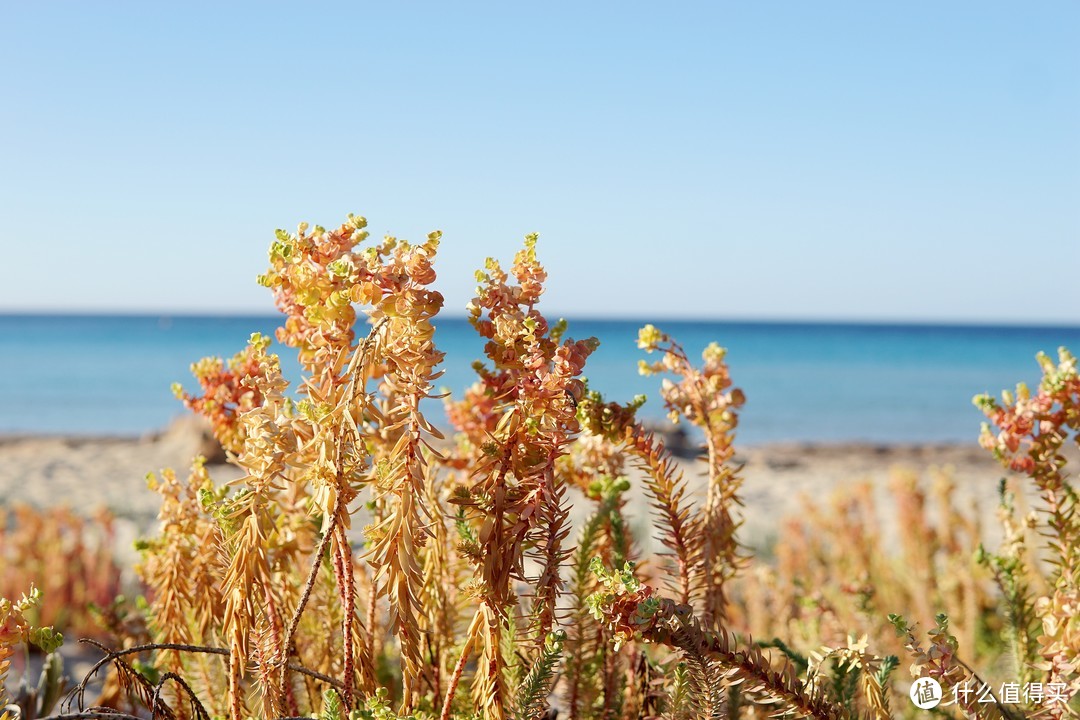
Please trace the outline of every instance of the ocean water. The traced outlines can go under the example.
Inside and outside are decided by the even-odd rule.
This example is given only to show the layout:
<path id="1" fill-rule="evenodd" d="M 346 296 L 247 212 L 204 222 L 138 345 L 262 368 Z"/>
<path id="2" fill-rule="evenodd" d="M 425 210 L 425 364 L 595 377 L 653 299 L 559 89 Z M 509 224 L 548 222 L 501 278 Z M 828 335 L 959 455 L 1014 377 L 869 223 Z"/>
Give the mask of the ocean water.
<path id="1" fill-rule="evenodd" d="M 667 321 L 654 323 L 678 339 L 693 356 L 714 340 L 726 347 L 735 382 L 749 398 L 741 416 L 737 442 L 749 445 L 778 441 L 952 442 L 976 440 L 982 416 L 970 401 L 975 393 L 1010 388 L 1019 380 L 1034 384 L 1040 375 L 1034 356 L 1041 349 L 1053 355 L 1061 344 L 1080 351 L 1080 328 Z M 192 389 L 189 363 L 207 355 L 231 355 L 244 346 L 251 332 L 273 333 L 278 317 L 197 317 L 0 315 L 0 433 L 140 434 L 161 428 L 186 411 L 171 395 L 170 384 L 177 380 Z M 637 375 L 637 360 L 647 356 L 635 347 L 637 330 L 645 321 L 581 320 L 570 322 L 569 337 L 597 337 L 602 343 L 585 370 L 591 386 L 613 399 L 626 400 L 641 392 L 650 397 L 643 414 L 654 419 L 664 417 L 657 379 Z M 437 326 L 436 345 L 447 353 L 446 373 L 439 382 L 457 394 L 473 380 L 472 362 L 482 357 L 483 342 L 464 320 L 442 320 Z M 287 377 L 299 372 L 289 349 L 278 347 Z M 442 410 L 434 402 L 429 409 L 432 419 L 442 425 Z"/>

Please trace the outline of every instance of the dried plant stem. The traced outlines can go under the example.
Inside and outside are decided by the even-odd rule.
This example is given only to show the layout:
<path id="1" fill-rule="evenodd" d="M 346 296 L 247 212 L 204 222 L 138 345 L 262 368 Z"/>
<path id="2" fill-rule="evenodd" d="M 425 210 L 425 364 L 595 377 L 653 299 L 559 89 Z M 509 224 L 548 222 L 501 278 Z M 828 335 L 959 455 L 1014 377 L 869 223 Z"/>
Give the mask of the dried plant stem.
<path id="1" fill-rule="evenodd" d="M 652 595 L 651 590 L 643 589 L 635 594 L 616 597 L 602 610 L 606 625 L 618 634 L 639 633 L 646 641 L 659 643 L 682 651 L 689 665 L 699 668 L 704 690 L 712 694 L 722 685 L 741 684 L 741 692 L 757 694 L 779 701 L 800 714 L 820 720 L 844 720 L 847 716 L 844 708 L 827 698 L 819 689 L 807 686 L 797 678 L 790 663 L 786 663 L 781 671 L 774 670 L 769 661 L 755 645 L 739 648 L 734 637 L 725 631 L 717 633 L 705 630 L 689 606 L 676 603 L 670 599 Z"/>
<path id="2" fill-rule="evenodd" d="M 346 495 L 340 486 L 344 481 L 343 477 L 341 455 L 345 423 L 341 424 L 335 445 L 336 455 L 335 460 L 338 486 L 334 505 L 330 513 L 329 523 L 318 546 L 314 552 L 311 565 L 300 600 L 292 616 L 282 644 L 278 664 L 285 664 L 290 653 L 296 633 L 317 579 L 323 556 L 337 533 L 345 508 Z M 345 413 L 350 413 L 364 382 L 367 355 L 378 333 L 388 322 L 389 318 L 382 318 L 373 326 L 368 335 L 358 348 L 349 369 L 350 375 L 350 384 Z M 344 639 L 347 668 L 343 694 L 347 705 L 351 706 L 351 677 L 353 646 L 350 632 Z M 287 694 L 288 674 L 284 672 L 280 676 L 279 693 L 283 696 Z M 347 626 L 350 631 L 354 605 L 345 609 L 343 628 Z M 355 598 L 355 592 L 342 591 L 343 598 Z M 350 557 L 348 577 L 352 585 L 352 566 Z"/>
<path id="3" fill-rule="evenodd" d="M 697 522 L 684 502 L 685 486 L 681 472 L 667 453 L 664 444 L 640 424 L 627 430 L 626 441 L 627 448 L 636 458 L 638 466 L 646 473 L 646 484 L 656 510 L 663 525 L 662 543 L 673 553 L 676 562 L 678 582 L 676 586 L 680 603 L 685 604 L 689 603 L 692 591 L 691 575 L 697 564 L 700 555 L 699 542 L 695 539 Z"/>
<path id="4" fill-rule="evenodd" d="M 347 711 L 352 709 L 353 701 L 353 683 L 355 671 L 355 652 L 354 633 L 355 611 L 355 591 L 351 549 L 341 523 L 337 523 L 335 527 L 334 558 L 334 566 L 343 606 L 342 626 L 343 662 L 343 673 L 344 677 L 343 696 Z"/>
<path id="5" fill-rule="evenodd" d="M 368 589 L 368 605 L 366 611 L 367 628 L 366 649 L 368 658 L 376 658 L 381 649 L 377 644 L 377 638 L 378 634 L 376 626 L 377 620 L 378 586 L 372 579 Z"/>
<path id="6" fill-rule="evenodd" d="M 706 443 L 708 456 L 709 478 L 706 501 L 703 512 L 701 526 L 705 532 L 702 547 L 703 583 L 702 616 L 707 626 L 716 628 L 727 619 L 727 596 L 725 590 L 725 584 L 740 564 L 739 547 L 735 534 L 739 524 L 732 513 L 733 506 L 740 504 L 737 492 L 741 483 L 737 475 L 727 464 L 732 452 L 729 438 L 725 433 L 706 423 Z"/>
<path id="7" fill-rule="evenodd" d="M 569 512 L 563 505 L 563 489 L 558 482 L 554 470 L 552 457 L 543 471 L 542 499 L 540 507 L 541 527 L 541 543 L 538 554 L 542 566 L 535 584 L 535 596 L 533 606 L 533 623 L 532 634 L 536 646 L 535 653 L 538 658 L 543 653 L 547 636 L 552 631 L 556 618 L 556 611 L 563 584 L 560 571 L 570 552 L 563 550 L 562 543 L 569 532 L 568 521 Z"/>
<path id="8" fill-rule="evenodd" d="M 476 612 L 467 632 L 466 640 L 459 658 L 453 670 L 442 706 L 440 720 L 450 720 L 452 704 L 457 688 L 473 647 L 479 635 L 480 628 L 484 618 L 483 608 L 481 606 Z"/>
<path id="9" fill-rule="evenodd" d="M 272 696 L 273 689 L 279 686 L 279 681 L 288 674 L 280 663 L 271 660 L 266 662 L 260 662 L 260 672 L 262 679 L 264 702 L 269 701 L 269 707 L 273 709 L 273 714 L 279 714 L 284 711 L 295 715 L 298 711 L 289 683 L 281 682 L 282 692 Z M 287 657 L 288 652 L 282 644 L 282 626 L 276 600 L 270 588 L 264 585 L 263 590 L 266 607 L 266 626 L 265 631 L 274 651 L 266 654 L 270 656 Z M 260 646 L 260 658 L 263 650 Z"/>
<path id="10" fill-rule="evenodd" d="M 96 710 L 88 710 L 70 713 L 66 713 L 39 718 L 37 720 L 145 720 L 145 718 L 120 712 L 110 709 Z M 312 720 L 307 716 L 284 716 L 271 719 L 273 720 Z"/>
<path id="11" fill-rule="evenodd" d="M 340 510 L 343 503 L 343 496 L 338 494 L 330 520 L 330 525 L 327 529 L 313 555 L 313 559 L 300 600 L 287 628 L 282 645 L 282 657 L 278 659 L 279 664 L 284 664 L 289 654 L 300 622 L 316 582 L 322 559 L 331 540 L 340 514 Z M 284 687 L 287 681 L 287 676 L 283 674 L 281 682 L 281 692 L 284 692 Z"/>
<path id="12" fill-rule="evenodd" d="M 109 710 L 96 711 L 90 710 L 71 713 L 65 713 L 58 715 L 52 715 L 38 720 L 145 720 L 145 718 L 108 709 Z"/>
<path id="13" fill-rule="evenodd" d="M 80 642 L 91 644 L 107 654 L 100 659 L 89 669 L 80 683 L 70 691 L 65 703 L 69 704 L 75 698 L 81 698 L 91 678 L 104 666 L 116 659 L 128 655 L 152 651 L 165 650 L 216 655 L 230 657 L 230 651 L 226 648 L 176 643 L 156 643 L 144 644 L 118 650 L 110 650 L 94 640 L 83 638 Z M 286 667 L 290 670 L 328 684 L 339 691 L 343 689 L 343 683 L 339 680 L 296 663 L 288 663 Z"/>
<path id="14" fill-rule="evenodd" d="M 165 672 L 161 677 L 155 688 L 152 700 L 152 707 L 157 707 L 161 701 L 161 691 L 168 680 L 172 680 L 181 688 L 187 696 L 191 705 L 195 709 L 196 717 L 202 720 L 209 720 L 209 714 L 202 703 L 188 684 L 177 673 Z"/>
<path id="15" fill-rule="evenodd" d="M 246 660 L 243 645 L 242 632 L 239 625 L 234 625 L 231 631 L 228 670 L 230 713 L 231 720 L 243 720 L 243 696 L 241 684 L 242 678 L 242 667 Z"/>

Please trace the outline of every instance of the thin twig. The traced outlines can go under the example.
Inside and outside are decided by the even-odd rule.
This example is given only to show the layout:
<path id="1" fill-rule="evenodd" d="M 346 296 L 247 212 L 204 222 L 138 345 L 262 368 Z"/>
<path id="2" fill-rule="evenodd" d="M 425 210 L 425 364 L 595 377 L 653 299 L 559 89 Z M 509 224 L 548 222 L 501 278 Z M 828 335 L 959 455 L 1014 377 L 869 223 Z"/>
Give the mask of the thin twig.
<path id="1" fill-rule="evenodd" d="M 481 606 L 477 611 L 469 628 L 467 638 L 460 657 L 451 676 L 441 712 L 440 720 L 449 720 L 451 713 L 452 702 L 469 656 L 470 652 L 479 632 L 480 623 L 483 614 Z"/>
<path id="2" fill-rule="evenodd" d="M 191 706 L 194 710 L 197 717 L 206 720 L 210 720 L 210 717 L 204 706 L 192 689 L 182 677 L 172 672 L 166 672 L 161 677 L 159 681 L 156 685 L 152 701 L 152 707 L 156 708 L 162 701 L 160 695 L 165 683 L 169 680 L 175 681 L 188 695 Z"/>
<path id="3" fill-rule="evenodd" d="M 219 655 L 229 657 L 230 651 L 224 648 L 175 643 L 154 643 L 141 645 L 114 651 L 92 639 L 82 638 L 80 642 L 93 645 L 107 654 L 91 667 L 79 684 L 69 692 L 64 702 L 69 705 L 76 696 L 82 696 L 90 680 L 100 668 L 115 659 L 127 655 L 156 650 L 168 650 Z M 342 689 L 343 683 L 339 680 L 332 677 L 305 667 L 297 663 L 289 663 L 285 666 L 290 670 L 323 682 L 338 690 Z"/>
<path id="4" fill-rule="evenodd" d="M 67 713 L 40 718 L 39 720 L 146 720 L 144 718 L 115 711 L 107 710 L 93 711 L 95 710 L 89 710 L 72 713 Z"/>
<path id="5" fill-rule="evenodd" d="M 332 538 L 334 527 L 338 520 L 343 499 L 343 494 L 338 492 L 329 525 L 314 553 L 314 557 L 302 595 L 288 627 L 282 645 L 283 651 L 287 657 L 304 610 L 309 600 L 315 584 L 321 564 L 322 558 Z"/>

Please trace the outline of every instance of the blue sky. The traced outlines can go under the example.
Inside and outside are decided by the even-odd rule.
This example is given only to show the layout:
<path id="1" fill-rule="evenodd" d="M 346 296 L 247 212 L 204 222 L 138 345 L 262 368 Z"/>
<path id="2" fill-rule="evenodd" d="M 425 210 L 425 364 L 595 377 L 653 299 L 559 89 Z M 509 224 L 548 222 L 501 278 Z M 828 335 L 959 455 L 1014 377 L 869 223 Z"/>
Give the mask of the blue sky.
<path id="1" fill-rule="evenodd" d="M 459 313 L 472 294 L 472 271 L 490 254 L 508 261 L 527 232 L 541 232 L 541 255 L 551 275 L 546 304 L 552 313 L 581 316 L 1051 322 L 1080 323 L 1075 281 L 1080 252 L 1080 3 L 1070 2 L 743 3 L 419 4 L 5 3 L 0 30 L 0 241 L 3 251 L 0 310 L 270 312 L 270 296 L 255 284 L 274 230 L 305 220 L 331 226 L 353 211 L 368 216 L 373 231 L 420 240 L 431 228 L 444 230 L 438 281 L 450 312 Z"/>

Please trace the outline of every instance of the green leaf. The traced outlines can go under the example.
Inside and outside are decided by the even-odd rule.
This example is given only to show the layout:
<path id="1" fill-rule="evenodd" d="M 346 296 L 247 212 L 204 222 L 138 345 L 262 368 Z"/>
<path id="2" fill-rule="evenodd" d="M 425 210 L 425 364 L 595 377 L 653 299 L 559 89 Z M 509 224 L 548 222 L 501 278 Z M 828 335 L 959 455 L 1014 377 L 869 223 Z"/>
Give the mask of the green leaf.
<path id="1" fill-rule="evenodd" d="M 51 627 L 33 628 L 29 634 L 29 639 L 32 644 L 38 647 L 47 653 L 54 653 L 63 643 L 63 637 L 61 633 L 57 632 Z"/>

